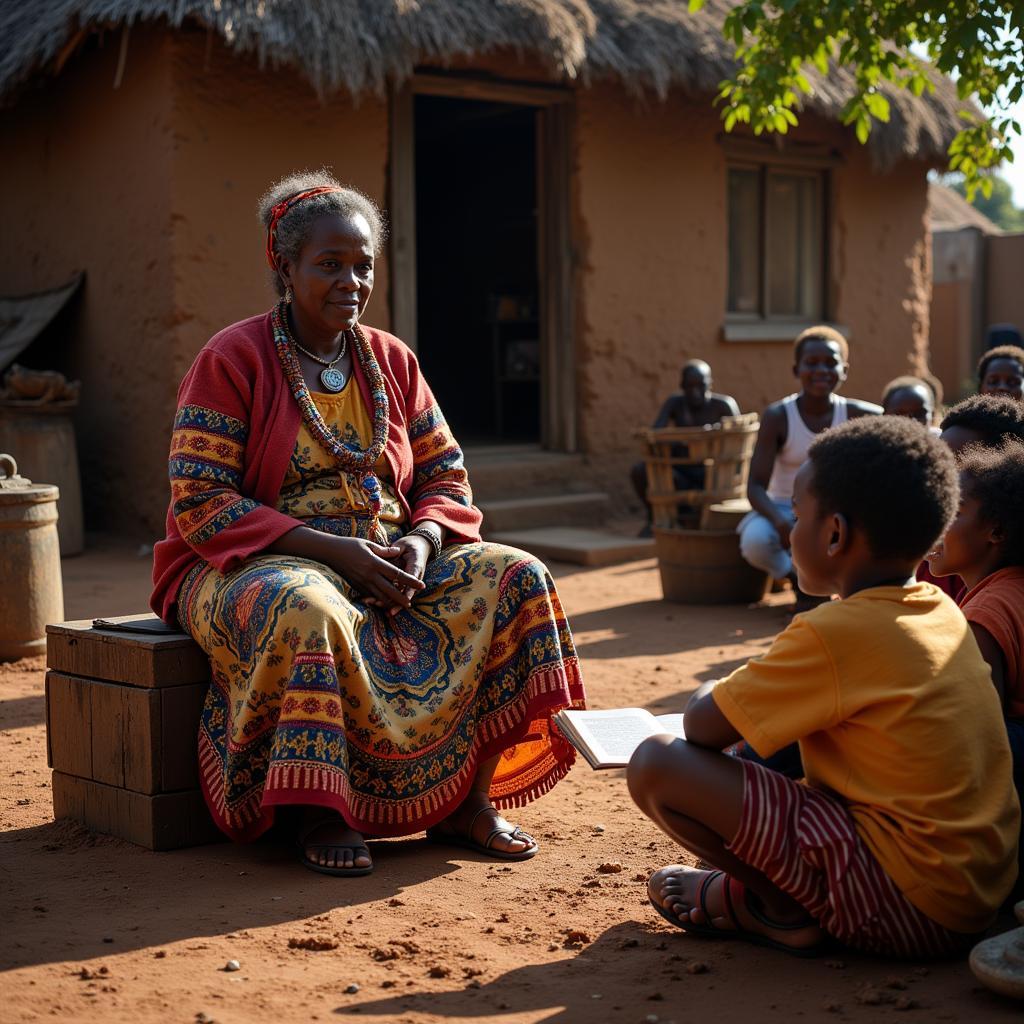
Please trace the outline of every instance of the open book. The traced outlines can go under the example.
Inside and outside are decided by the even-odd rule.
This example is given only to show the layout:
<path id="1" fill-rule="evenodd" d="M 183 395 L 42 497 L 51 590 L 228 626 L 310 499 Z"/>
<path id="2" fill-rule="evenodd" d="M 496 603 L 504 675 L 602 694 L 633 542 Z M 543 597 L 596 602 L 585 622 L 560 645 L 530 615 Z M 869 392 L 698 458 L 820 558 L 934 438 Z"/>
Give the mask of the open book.
<path id="1" fill-rule="evenodd" d="M 649 711 L 639 708 L 622 708 L 609 710 L 561 710 L 552 717 L 559 730 L 595 769 L 622 767 L 626 765 L 635 749 L 646 739 L 665 732 L 684 738 L 683 714 L 652 715 Z"/>

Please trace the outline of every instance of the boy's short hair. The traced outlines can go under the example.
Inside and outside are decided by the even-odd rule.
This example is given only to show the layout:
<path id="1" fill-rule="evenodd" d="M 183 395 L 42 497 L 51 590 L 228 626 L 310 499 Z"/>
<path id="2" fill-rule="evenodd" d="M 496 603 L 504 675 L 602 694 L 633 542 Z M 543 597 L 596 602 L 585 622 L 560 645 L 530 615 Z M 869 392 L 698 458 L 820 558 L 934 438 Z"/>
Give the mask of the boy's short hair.
<path id="1" fill-rule="evenodd" d="M 959 495 L 957 464 L 950 449 L 924 426 L 906 417 L 868 416 L 851 420 L 820 435 L 808 448 L 814 471 L 811 486 L 822 514 L 841 513 L 853 528 L 862 530 L 875 557 L 919 560 L 949 525 L 956 511 Z"/>
<path id="2" fill-rule="evenodd" d="M 799 334 L 794 341 L 793 348 L 794 363 L 798 364 L 801 358 L 803 347 L 806 343 L 814 340 L 835 343 L 838 347 L 844 363 L 849 362 L 849 353 L 848 344 L 844 336 L 834 328 L 827 325 L 816 325 L 806 329 Z"/>
<path id="3" fill-rule="evenodd" d="M 1000 527 L 1004 536 L 1003 552 L 1005 565 L 1024 566 L 1024 442 L 1008 436 L 1000 446 L 995 448 L 976 445 L 965 448 L 960 460 L 961 471 L 968 479 L 964 487 L 966 493 L 979 501 L 981 520 Z"/>
<path id="4" fill-rule="evenodd" d="M 981 436 L 981 443 L 989 446 L 998 445 L 1007 434 L 1024 440 L 1024 403 L 1004 396 L 986 395 L 975 395 L 959 403 L 950 410 L 940 423 L 940 429 L 944 431 L 955 426 L 974 431 Z"/>
<path id="5" fill-rule="evenodd" d="M 942 390 L 940 382 L 929 374 L 923 377 L 909 376 L 899 376 L 890 381 L 884 388 L 882 399 L 883 406 L 896 391 L 917 387 L 922 387 L 932 395 L 934 408 L 938 408 L 942 400 Z"/>
<path id="6" fill-rule="evenodd" d="M 1024 369 L 1024 349 L 1014 345 L 999 345 L 986 351 L 981 357 L 977 365 L 977 378 L 980 385 L 987 371 L 989 363 L 997 359 L 1008 359 L 1017 361 Z"/>

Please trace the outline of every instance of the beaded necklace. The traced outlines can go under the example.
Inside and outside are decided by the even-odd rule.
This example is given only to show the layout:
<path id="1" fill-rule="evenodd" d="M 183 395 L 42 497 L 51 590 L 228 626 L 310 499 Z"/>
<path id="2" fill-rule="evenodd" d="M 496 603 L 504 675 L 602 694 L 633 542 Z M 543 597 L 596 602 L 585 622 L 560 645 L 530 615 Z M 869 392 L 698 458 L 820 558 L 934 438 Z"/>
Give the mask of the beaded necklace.
<path id="1" fill-rule="evenodd" d="M 275 347 L 286 378 L 308 429 L 324 450 L 333 457 L 341 469 L 356 476 L 367 499 L 372 518 L 370 535 L 383 536 L 379 524 L 382 496 L 381 484 L 373 470 L 382 455 L 387 439 L 389 416 L 389 404 L 382 372 L 367 339 L 357 323 L 353 329 L 354 338 L 353 353 L 357 357 L 369 383 L 372 405 L 373 436 L 370 446 L 365 450 L 344 444 L 330 431 L 315 404 L 303 377 L 294 349 L 296 343 L 289 330 L 286 301 L 282 300 L 272 311 L 272 325 Z"/>

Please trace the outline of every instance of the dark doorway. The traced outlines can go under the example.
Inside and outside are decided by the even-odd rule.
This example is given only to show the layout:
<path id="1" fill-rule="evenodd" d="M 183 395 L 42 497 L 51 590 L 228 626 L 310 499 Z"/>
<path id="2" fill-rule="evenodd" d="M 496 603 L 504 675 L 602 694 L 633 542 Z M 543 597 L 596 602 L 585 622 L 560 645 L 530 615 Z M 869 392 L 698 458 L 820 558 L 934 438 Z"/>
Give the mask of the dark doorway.
<path id="1" fill-rule="evenodd" d="M 419 95 L 415 99 L 415 182 L 418 357 L 445 414 L 461 444 L 534 443 L 540 442 L 540 330 L 538 284 L 537 131 L 535 108 L 503 103 Z"/>

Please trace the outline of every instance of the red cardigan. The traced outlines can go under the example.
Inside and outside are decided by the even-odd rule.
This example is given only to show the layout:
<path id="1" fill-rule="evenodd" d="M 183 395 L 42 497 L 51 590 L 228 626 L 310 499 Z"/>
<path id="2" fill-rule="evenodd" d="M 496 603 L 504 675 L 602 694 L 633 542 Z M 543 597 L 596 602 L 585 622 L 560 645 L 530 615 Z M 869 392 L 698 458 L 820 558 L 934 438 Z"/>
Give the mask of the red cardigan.
<path id="1" fill-rule="evenodd" d="M 299 430 L 301 412 L 286 382 L 274 345 L 269 311 L 225 328 L 204 346 L 180 385 L 169 462 L 171 493 L 164 540 L 155 545 L 151 607 L 165 621 L 175 624 L 177 595 L 186 574 L 202 559 L 226 573 L 303 522 L 281 513 L 275 507 Z M 482 515 L 473 503 L 461 453 L 410 349 L 396 337 L 372 328 L 362 327 L 383 373 L 389 401 L 390 421 L 384 454 L 411 526 L 428 519 L 443 525 L 450 541 L 478 542 Z M 354 377 L 368 409 L 373 409 L 367 381 L 357 358 L 353 363 Z"/>

